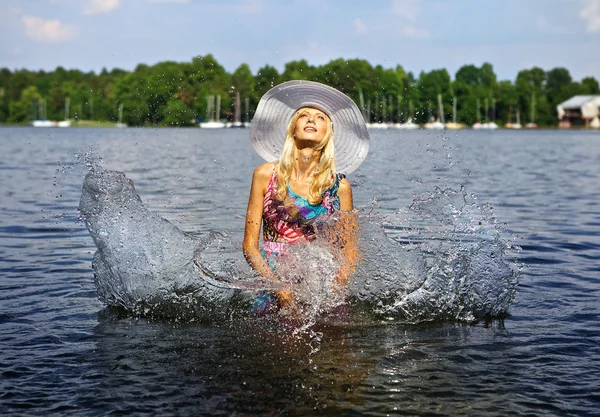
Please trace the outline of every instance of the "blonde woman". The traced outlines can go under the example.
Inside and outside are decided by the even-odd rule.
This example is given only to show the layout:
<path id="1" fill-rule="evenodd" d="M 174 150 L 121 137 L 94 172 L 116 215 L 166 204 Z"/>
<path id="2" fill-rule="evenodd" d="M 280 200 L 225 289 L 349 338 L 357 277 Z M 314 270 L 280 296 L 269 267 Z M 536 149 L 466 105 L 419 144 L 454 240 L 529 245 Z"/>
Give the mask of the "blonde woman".
<path id="1" fill-rule="evenodd" d="M 337 276 L 338 283 L 342 285 L 346 281 L 356 259 L 352 233 L 343 234 L 343 228 L 357 229 L 355 217 L 351 214 L 353 209 L 352 189 L 344 174 L 355 170 L 367 155 L 369 147 L 369 137 L 362 114 L 351 99 L 337 90 L 319 83 L 306 81 L 291 81 L 277 86 L 267 92 L 260 101 L 251 126 L 250 135 L 254 148 L 267 162 L 257 167 L 254 171 L 247 210 L 243 247 L 244 255 L 251 266 L 267 279 L 278 280 L 268 261 L 274 256 L 285 255 L 288 246 L 302 242 L 311 242 L 318 238 L 320 225 L 327 223 L 327 218 L 337 213 L 336 224 L 341 231 L 334 240 L 339 250 L 342 266 Z M 280 303 L 284 305 L 291 301 L 293 295 L 285 289 L 278 294 Z M 263 251 L 259 249 L 261 225 L 263 230 Z"/>

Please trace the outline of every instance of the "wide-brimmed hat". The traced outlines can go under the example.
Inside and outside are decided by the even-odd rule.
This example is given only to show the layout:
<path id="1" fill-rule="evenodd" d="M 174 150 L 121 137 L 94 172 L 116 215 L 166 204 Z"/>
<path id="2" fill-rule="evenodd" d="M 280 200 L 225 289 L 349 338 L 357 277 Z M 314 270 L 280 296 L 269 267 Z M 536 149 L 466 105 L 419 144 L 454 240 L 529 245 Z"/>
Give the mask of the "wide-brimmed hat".
<path id="1" fill-rule="evenodd" d="M 353 100 L 336 89 L 320 83 L 309 81 L 293 80 L 276 86 L 265 93 L 258 104 L 250 129 L 250 139 L 254 148 L 261 157 L 269 162 L 278 160 L 285 141 L 286 131 L 290 121 L 296 111 L 303 107 L 314 107 L 326 113 L 333 123 L 336 169 L 340 173 L 349 173 L 357 169 L 368 154 L 370 139 L 363 116 Z"/>

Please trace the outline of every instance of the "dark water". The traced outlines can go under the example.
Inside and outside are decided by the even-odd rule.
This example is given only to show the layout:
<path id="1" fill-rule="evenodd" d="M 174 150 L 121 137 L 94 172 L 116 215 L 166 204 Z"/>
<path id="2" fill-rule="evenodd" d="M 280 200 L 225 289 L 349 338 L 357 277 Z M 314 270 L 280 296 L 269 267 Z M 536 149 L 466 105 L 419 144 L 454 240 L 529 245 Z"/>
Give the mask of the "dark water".
<path id="1" fill-rule="evenodd" d="M 218 325 L 136 318 L 105 308 L 97 299 L 90 265 L 95 248 L 76 211 L 87 160 L 101 158 L 103 167 L 127 172 L 147 206 L 185 230 L 200 234 L 216 228 L 227 231 L 240 243 L 250 175 L 260 160 L 250 148 L 246 130 L 225 131 L 126 129 L 50 129 L 4 128 L 0 130 L 0 373 L 0 413 L 4 415 L 96 415 L 119 414 L 182 415 L 290 414 L 373 415 L 596 415 L 600 400 L 597 390 L 600 358 L 599 292 L 600 274 L 600 132 L 529 131 L 463 132 L 389 131 L 373 132 L 372 150 L 365 164 L 352 177 L 356 205 L 386 216 L 411 205 L 415 195 L 445 188 L 464 189 L 484 203 L 490 203 L 505 240 L 521 247 L 517 262 L 524 264 L 517 294 L 506 319 L 471 322 L 321 324 L 315 329 L 323 334 L 319 343 L 259 320 L 244 320 Z"/>

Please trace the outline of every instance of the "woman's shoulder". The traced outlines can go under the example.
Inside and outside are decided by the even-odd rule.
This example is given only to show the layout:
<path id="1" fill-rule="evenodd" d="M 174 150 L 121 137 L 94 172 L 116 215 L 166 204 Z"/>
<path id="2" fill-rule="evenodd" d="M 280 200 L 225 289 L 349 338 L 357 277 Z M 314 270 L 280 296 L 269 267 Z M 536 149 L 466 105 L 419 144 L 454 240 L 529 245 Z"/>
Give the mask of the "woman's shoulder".
<path id="1" fill-rule="evenodd" d="M 253 175 L 254 179 L 262 181 L 268 181 L 274 171 L 275 167 L 275 162 L 268 162 L 258 166 L 254 171 Z"/>

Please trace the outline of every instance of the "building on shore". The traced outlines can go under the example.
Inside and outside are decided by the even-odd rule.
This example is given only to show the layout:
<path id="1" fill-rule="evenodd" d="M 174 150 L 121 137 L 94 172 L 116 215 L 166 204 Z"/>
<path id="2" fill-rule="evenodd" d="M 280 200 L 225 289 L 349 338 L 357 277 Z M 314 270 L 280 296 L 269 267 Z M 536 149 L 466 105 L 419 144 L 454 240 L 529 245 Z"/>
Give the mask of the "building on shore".
<path id="1" fill-rule="evenodd" d="M 600 95 L 577 95 L 558 105 L 557 108 L 559 123 L 559 127 L 563 128 L 578 127 L 600 127 Z"/>

